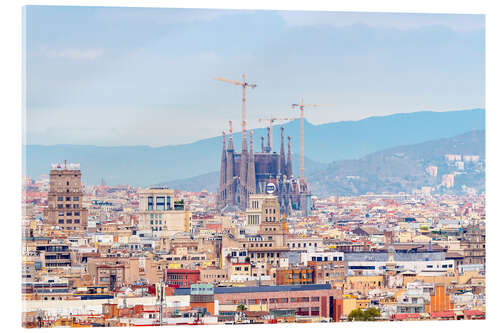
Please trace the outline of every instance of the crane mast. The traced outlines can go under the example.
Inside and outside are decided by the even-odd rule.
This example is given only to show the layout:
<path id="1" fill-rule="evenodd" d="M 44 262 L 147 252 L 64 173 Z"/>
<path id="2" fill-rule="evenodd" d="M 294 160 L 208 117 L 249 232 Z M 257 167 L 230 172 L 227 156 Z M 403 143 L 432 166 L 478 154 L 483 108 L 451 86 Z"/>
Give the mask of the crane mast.
<path id="1" fill-rule="evenodd" d="M 254 88 L 258 85 L 249 83 L 246 80 L 245 74 L 243 74 L 242 77 L 242 81 L 236 81 L 218 77 L 213 79 L 228 83 L 230 83 L 241 86 L 242 88 L 242 141 L 243 145 L 242 150 L 247 148 L 246 147 L 246 88 L 249 87 Z"/>
<path id="2" fill-rule="evenodd" d="M 300 104 L 292 104 L 292 109 L 299 107 L 300 111 L 300 120 L 301 118 L 300 129 L 301 133 L 300 134 L 300 179 L 301 183 L 305 184 L 304 165 L 304 107 L 309 106 L 313 107 L 324 106 L 330 106 L 332 105 L 308 104 L 304 104 L 304 98 L 301 98 L 301 100 Z"/>

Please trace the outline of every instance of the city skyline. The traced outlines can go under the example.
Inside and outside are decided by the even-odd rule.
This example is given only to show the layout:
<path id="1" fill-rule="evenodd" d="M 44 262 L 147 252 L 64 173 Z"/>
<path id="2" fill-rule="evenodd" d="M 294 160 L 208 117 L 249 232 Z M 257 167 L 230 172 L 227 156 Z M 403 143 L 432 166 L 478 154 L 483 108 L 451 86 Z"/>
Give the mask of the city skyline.
<path id="1" fill-rule="evenodd" d="M 313 124 L 366 118 L 373 116 L 429 110 L 440 111 L 484 107 L 484 15 L 305 12 L 159 9 L 135 8 L 45 7 L 28 7 L 26 11 L 28 39 L 28 84 L 26 127 L 26 144 L 51 144 L 66 143 L 108 146 L 125 145 L 144 145 L 159 146 L 188 143 L 219 135 L 229 119 L 234 120 L 236 133 L 240 130 L 240 90 L 212 79 L 217 76 L 238 80 L 245 73 L 249 82 L 259 85 L 248 93 L 248 128 L 263 127 L 256 119 L 270 116 L 297 117 L 289 106 L 304 97 L 306 102 L 333 105 L 327 108 L 318 108 L 305 116 Z M 54 37 L 57 30 L 71 31 L 71 37 Z M 333 42 L 323 44 L 324 37 Z"/>
<path id="2" fill-rule="evenodd" d="M 24 109 L 21 214 L 12 220 L 21 227 L 21 295 L 22 307 L 21 324 L 23 328 L 126 327 L 303 323 L 327 323 L 331 326 L 353 321 L 395 321 L 486 320 L 486 312 L 486 246 L 486 112 L 484 107 L 485 15 L 279 11 L 27 6 L 24 10 Z"/>

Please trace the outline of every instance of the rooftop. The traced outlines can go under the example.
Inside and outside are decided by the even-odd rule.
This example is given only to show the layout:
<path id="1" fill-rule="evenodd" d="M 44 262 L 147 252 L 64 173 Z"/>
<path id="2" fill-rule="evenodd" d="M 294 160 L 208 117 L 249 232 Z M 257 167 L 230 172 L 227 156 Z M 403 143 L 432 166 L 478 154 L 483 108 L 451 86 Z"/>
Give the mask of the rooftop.
<path id="1" fill-rule="evenodd" d="M 220 294 L 243 293 L 254 293 L 261 292 L 265 293 L 274 292 L 300 291 L 323 290 L 331 290 L 331 284 L 310 284 L 308 285 L 275 285 L 258 286 L 242 287 L 218 287 L 214 288 L 214 294 Z M 175 295 L 189 295 L 191 289 L 187 288 L 177 288 L 174 292 Z"/>

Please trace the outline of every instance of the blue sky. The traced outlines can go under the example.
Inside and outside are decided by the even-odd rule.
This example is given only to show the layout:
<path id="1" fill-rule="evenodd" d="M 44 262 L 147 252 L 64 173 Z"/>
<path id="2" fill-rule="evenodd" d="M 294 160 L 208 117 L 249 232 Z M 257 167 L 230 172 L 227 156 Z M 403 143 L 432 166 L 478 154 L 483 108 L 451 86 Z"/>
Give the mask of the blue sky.
<path id="1" fill-rule="evenodd" d="M 303 96 L 306 102 L 331 105 L 313 109 L 307 114 L 308 120 L 315 124 L 421 110 L 443 111 L 484 107 L 485 74 L 484 15 L 412 14 L 203 10 L 79 7 L 26 7 L 27 93 L 26 139 L 29 144 L 45 144 L 146 145 L 156 146 L 186 143 L 221 134 L 230 118 L 240 131 L 241 88 L 212 79 L 217 76 L 238 80 L 244 72 L 249 81 L 258 84 L 257 88 L 248 92 L 247 113 L 249 128 L 264 126 L 256 120 L 266 116 L 293 117 L 299 115 L 289 107 Z"/>

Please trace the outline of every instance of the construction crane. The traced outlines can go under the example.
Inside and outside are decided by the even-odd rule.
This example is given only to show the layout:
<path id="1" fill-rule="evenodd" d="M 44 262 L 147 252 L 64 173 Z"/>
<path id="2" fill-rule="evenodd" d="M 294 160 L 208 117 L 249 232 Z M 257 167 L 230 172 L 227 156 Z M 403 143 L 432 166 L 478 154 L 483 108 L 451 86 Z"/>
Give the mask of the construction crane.
<path id="1" fill-rule="evenodd" d="M 258 121 L 260 122 L 264 122 L 268 121 L 269 122 L 270 134 L 270 140 L 269 145 L 271 149 L 271 153 L 273 149 L 273 123 L 276 121 L 282 121 L 293 120 L 296 118 L 279 118 L 273 117 L 272 114 L 270 118 L 259 118 Z"/>
<path id="2" fill-rule="evenodd" d="M 246 82 L 246 78 L 244 73 L 242 76 L 242 82 L 227 79 L 218 77 L 213 79 L 218 80 L 224 82 L 230 83 L 241 86 L 242 88 L 242 142 L 246 144 L 246 88 L 249 87 L 254 88 L 258 85 Z"/>
<path id="3" fill-rule="evenodd" d="M 301 131 L 300 136 L 300 179 L 301 183 L 305 183 L 304 168 L 304 107 L 307 107 L 329 106 L 331 105 L 310 104 L 304 104 L 304 100 L 302 97 L 300 104 L 292 104 L 292 109 L 295 109 L 297 106 L 300 110 L 300 120 L 301 118 L 300 127 Z"/>

